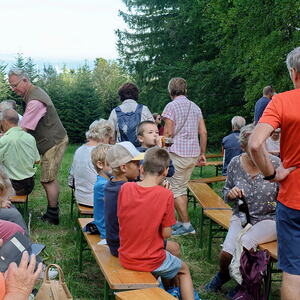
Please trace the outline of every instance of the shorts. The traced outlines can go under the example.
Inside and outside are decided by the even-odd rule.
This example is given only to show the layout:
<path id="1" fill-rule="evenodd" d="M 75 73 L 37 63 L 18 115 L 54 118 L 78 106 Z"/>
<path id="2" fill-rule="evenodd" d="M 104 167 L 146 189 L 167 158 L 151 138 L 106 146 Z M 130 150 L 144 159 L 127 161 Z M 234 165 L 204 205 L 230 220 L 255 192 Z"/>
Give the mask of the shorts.
<path id="1" fill-rule="evenodd" d="M 278 201 L 276 209 L 276 224 L 277 228 L 278 248 L 278 267 L 283 271 L 290 274 L 295 275 L 300 275 L 300 215 L 300 210 L 292 209 L 284 205 Z"/>
<path id="2" fill-rule="evenodd" d="M 193 158 L 185 157 L 181 157 L 174 153 L 169 153 L 175 169 L 175 173 L 172 177 L 168 177 L 167 179 L 170 183 L 171 189 L 174 195 L 174 198 L 188 194 L 187 193 L 187 185 L 198 159 L 198 157 L 191 157 Z"/>
<path id="3" fill-rule="evenodd" d="M 59 144 L 55 145 L 44 153 L 44 155 L 42 155 L 41 164 L 41 182 L 43 183 L 47 183 L 52 181 L 56 178 L 64 153 L 65 150 L 68 143 L 68 136 L 66 135 L 65 137 Z"/>
<path id="4" fill-rule="evenodd" d="M 268 220 L 263 220 L 259 222 L 254 225 L 245 233 L 242 235 L 241 240 L 242 246 L 248 250 L 252 249 L 256 249 L 259 244 L 264 243 L 270 242 L 276 240 L 276 223 L 274 220 L 270 220 L 266 219 Z M 239 217 L 234 214 L 231 219 L 229 229 L 224 242 L 222 250 L 232 255 L 234 254 L 235 249 L 236 245 L 236 241 L 238 237 L 240 232 L 243 228 Z"/>
<path id="5" fill-rule="evenodd" d="M 11 182 L 14 189 L 16 193 L 16 195 L 20 196 L 21 195 L 29 195 L 32 191 L 34 187 L 35 183 L 34 180 L 34 176 L 32 176 L 32 177 L 21 180 L 15 180 L 11 179 Z"/>
<path id="6" fill-rule="evenodd" d="M 167 251 L 165 251 L 166 255 L 166 257 L 162 265 L 153 271 L 152 272 L 153 275 L 157 277 L 161 276 L 162 278 L 171 279 L 175 277 L 178 273 L 182 266 L 182 261 L 178 258 L 174 256 L 170 253 Z"/>

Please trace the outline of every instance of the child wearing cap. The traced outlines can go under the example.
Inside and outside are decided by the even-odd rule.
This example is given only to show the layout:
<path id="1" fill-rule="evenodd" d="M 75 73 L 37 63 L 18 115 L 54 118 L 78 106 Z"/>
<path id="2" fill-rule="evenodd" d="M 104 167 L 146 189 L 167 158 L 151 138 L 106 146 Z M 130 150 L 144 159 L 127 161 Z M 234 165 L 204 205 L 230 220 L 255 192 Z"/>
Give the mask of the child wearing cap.
<path id="1" fill-rule="evenodd" d="M 160 185 L 167 174 L 170 161 L 169 155 L 167 151 L 157 147 L 147 150 L 141 170 L 144 176 L 143 182 L 132 182 L 124 184 L 120 190 L 118 204 L 118 215 L 120 230 L 120 241 L 119 256 L 120 262 L 125 268 L 138 271 L 145 271 L 152 272 L 156 277 L 161 276 L 162 278 L 171 279 L 178 275 L 181 296 L 183 300 L 194 300 L 194 295 L 193 286 L 189 270 L 186 264 L 179 259 L 164 249 L 164 240 L 170 237 L 172 233 L 172 225 L 176 223 L 174 212 L 174 202 L 173 193 Z"/>
<path id="2" fill-rule="evenodd" d="M 108 144 L 99 144 L 92 150 L 91 155 L 91 159 L 95 169 L 98 175 L 97 176 L 96 182 L 94 186 L 94 193 L 93 191 L 94 199 L 94 222 L 93 222 L 96 226 L 99 232 L 102 240 L 99 244 L 106 244 L 106 233 L 104 215 L 104 188 L 108 181 L 109 181 L 111 169 L 106 161 L 106 155 L 108 151 L 112 146 Z"/>
<path id="3" fill-rule="evenodd" d="M 118 250 L 120 245 L 119 236 L 119 226 L 117 214 L 117 206 L 119 191 L 123 184 L 130 180 L 135 180 L 139 175 L 139 161 L 143 159 L 144 154 L 139 152 L 131 142 L 121 142 L 112 146 L 111 149 L 107 152 L 106 159 L 109 165 L 112 169 L 112 173 L 113 177 L 109 180 L 104 189 L 105 222 L 106 228 L 106 240 L 112 255 L 118 256 Z"/>
<path id="4" fill-rule="evenodd" d="M 158 146 L 160 143 L 159 131 L 157 126 L 155 122 L 150 120 L 145 120 L 147 121 L 143 121 L 138 125 L 137 130 L 137 136 L 139 143 L 140 141 L 141 146 L 136 149 L 140 152 L 145 152 L 149 149 L 153 147 Z M 171 177 L 174 175 L 175 169 L 174 171 L 174 166 L 171 160 L 170 159 L 170 163 L 168 171 L 167 177 Z"/>

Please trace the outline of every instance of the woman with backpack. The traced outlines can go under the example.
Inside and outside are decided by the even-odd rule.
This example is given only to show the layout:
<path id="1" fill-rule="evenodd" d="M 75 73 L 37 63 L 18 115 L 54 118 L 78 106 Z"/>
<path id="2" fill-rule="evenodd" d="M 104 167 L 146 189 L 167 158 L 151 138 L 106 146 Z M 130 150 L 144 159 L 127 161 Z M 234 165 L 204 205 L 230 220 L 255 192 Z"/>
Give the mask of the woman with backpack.
<path id="1" fill-rule="evenodd" d="M 236 246 L 236 241 L 241 231 L 248 222 L 253 226 L 241 236 L 241 243 L 244 248 L 248 250 L 255 249 L 259 244 L 276 240 L 275 209 L 277 196 L 279 187 L 277 183 L 268 181 L 261 173 L 254 163 L 248 151 L 248 140 L 254 129 L 254 125 L 250 124 L 241 128 L 239 139 L 243 153 L 233 158 L 228 166 L 227 177 L 223 192 L 225 201 L 233 202 L 233 214 L 228 232 L 222 247 L 220 255 L 220 267 L 219 271 L 205 287 L 205 290 L 209 292 L 219 292 L 223 284 L 230 281 L 229 268 Z M 270 159 L 277 168 L 280 164 L 280 159 L 270 154 Z M 246 214 L 239 209 L 239 205 L 244 201 L 244 205 L 247 209 Z"/>

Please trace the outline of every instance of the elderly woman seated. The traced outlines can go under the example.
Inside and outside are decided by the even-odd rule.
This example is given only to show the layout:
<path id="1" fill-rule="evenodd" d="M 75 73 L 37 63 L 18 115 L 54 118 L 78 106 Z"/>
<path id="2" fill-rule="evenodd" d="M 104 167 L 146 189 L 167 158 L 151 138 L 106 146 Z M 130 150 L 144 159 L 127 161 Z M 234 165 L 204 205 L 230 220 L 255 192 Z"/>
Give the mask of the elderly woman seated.
<path id="1" fill-rule="evenodd" d="M 239 211 L 238 199 L 243 197 L 249 209 L 251 228 L 242 235 L 241 240 L 242 246 L 248 250 L 255 249 L 261 243 L 268 242 L 276 240 L 275 208 L 278 191 L 278 184 L 264 179 L 264 177 L 254 163 L 251 158 L 248 151 L 248 140 L 254 129 L 254 125 L 243 126 L 240 132 L 240 143 L 244 153 L 237 156 L 232 159 L 228 167 L 227 178 L 224 189 L 224 197 L 226 201 L 231 201 L 234 203 L 233 212 L 230 225 L 220 256 L 220 267 L 219 271 L 215 276 L 205 287 L 206 291 L 214 292 L 218 292 L 225 283 L 230 280 L 229 267 L 233 255 L 235 250 L 237 236 L 243 228 L 241 215 Z M 274 166 L 279 167 L 280 163 L 280 159 L 270 154 L 270 158 Z"/>
<path id="2" fill-rule="evenodd" d="M 95 169 L 91 160 L 91 153 L 94 148 L 100 143 L 111 144 L 114 142 L 114 128 L 111 122 L 103 119 L 95 121 L 90 125 L 89 129 L 86 133 L 87 143 L 78 148 L 75 153 L 74 156 L 68 179 L 68 185 L 75 188 L 75 199 L 79 204 L 88 206 L 93 207 L 93 188 L 96 181 L 97 174 Z"/>

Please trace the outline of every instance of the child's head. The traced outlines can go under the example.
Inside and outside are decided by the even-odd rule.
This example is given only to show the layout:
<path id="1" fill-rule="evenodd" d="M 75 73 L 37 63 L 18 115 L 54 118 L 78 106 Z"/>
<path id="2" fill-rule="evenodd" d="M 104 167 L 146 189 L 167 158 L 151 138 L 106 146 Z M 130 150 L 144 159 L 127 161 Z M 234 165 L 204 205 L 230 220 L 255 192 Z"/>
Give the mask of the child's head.
<path id="1" fill-rule="evenodd" d="M 112 174 L 116 177 L 121 176 L 125 176 L 128 180 L 132 180 L 136 179 L 139 175 L 139 163 L 144 157 L 144 153 L 139 153 L 131 142 L 121 142 L 112 146 L 107 153 L 106 159 L 108 163 L 112 169 Z"/>
<path id="2" fill-rule="evenodd" d="M 0 166 L 0 205 L 3 200 L 8 200 L 10 196 L 14 195 L 14 191 L 11 184 L 10 180 L 7 174 L 2 166 Z M 0 206 L 1 208 L 1 204 Z"/>
<path id="3" fill-rule="evenodd" d="M 159 134 L 158 128 L 155 122 L 153 121 L 148 120 L 140 123 L 137 128 L 137 137 L 142 146 L 146 148 L 150 148 L 157 145 L 157 141 Z"/>
<path id="4" fill-rule="evenodd" d="M 167 175 L 167 171 L 170 163 L 170 158 L 169 154 L 166 150 L 161 148 L 156 147 L 150 149 L 146 151 L 143 164 L 144 175 L 160 176 L 163 175 L 164 177 Z"/>
<path id="5" fill-rule="evenodd" d="M 108 151 L 112 146 L 113 145 L 105 144 L 99 144 L 92 150 L 91 155 L 91 159 L 95 169 L 98 174 L 103 171 L 110 171 L 110 167 L 109 166 L 106 162 L 106 155 Z"/>

